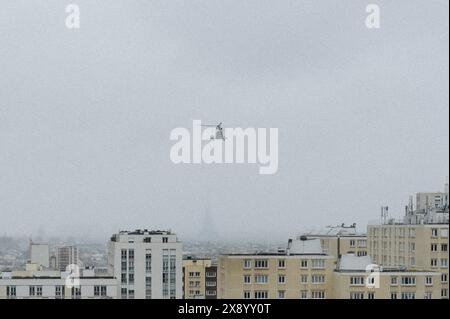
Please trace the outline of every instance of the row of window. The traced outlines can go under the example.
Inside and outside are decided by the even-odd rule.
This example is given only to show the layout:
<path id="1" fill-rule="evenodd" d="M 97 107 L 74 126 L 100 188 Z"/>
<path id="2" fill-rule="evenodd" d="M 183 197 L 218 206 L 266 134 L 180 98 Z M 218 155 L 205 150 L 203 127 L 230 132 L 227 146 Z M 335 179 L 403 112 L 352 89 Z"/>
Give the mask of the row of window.
<path id="1" fill-rule="evenodd" d="M 309 276 L 310 278 L 310 282 L 316 284 L 326 283 L 325 282 L 325 275 L 317 274 L 315 275 L 301 275 L 300 278 L 300 283 L 304 284 L 309 282 L 308 281 Z M 268 275 L 256 275 L 253 277 L 254 281 L 253 282 L 257 284 L 264 284 L 268 283 Z M 278 275 L 277 280 L 278 284 L 285 284 L 286 282 L 286 276 L 284 275 Z M 244 284 L 251 284 L 252 282 L 252 276 L 248 275 L 244 275 L 243 280 Z"/>
<path id="2" fill-rule="evenodd" d="M 440 245 L 436 243 L 432 243 L 431 246 L 431 250 L 432 252 L 436 252 L 439 251 L 439 247 L 440 247 L 440 251 L 445 252 L 449 251 L 448 250 L 448 244 L 440 244 Z"/>
<path id="3" fill-rule="evenodd" d="M 377 228 L 373 228 L 369 229 L 369 236 L 376 237 L 380 235 L 384 237 L 405 237 L 416 238 L 416 228 L 392 228 L 388 227 L 379 229 Z M 444 238 L 448 238 L 448 228 L 431 228 L 431 237 L 435 238 L 440 237 Z"/>
<path id="4" fill-rule="evenodd" d="M 43 296 L 43 287 L 40 285 L 30 285 L 29 288 L 29 297 L 39 297 Z M 94 286 L 94 297 L 107 297 L 107 287 L 103 285 Z M 17 291 L 16 286 L 6 286 L 6 294 L 8 298 L 13 298 L 17 296 Z M 55 287 L 55 298 L 62 298 L 65 294 L 65 286 L 59 285 Z M 74 298 L 81 297 L 81 288 L 73 287 L 72 290 L 72 297 Z"/>
<path id="5" fill-rule="evenodd" d="M 300 299 L 309 299 L 307 298 L 316 299 L 325 299 L 325 291 L 321 290 L 308 292 L 310 291 L 306 290 L 302 290 L 299 295 Z M 243 298 L 246 299 L 252 299 L 252 297 L 255 299 L 268 299 L 269 293 L 268 291 L 264 291 L 258 290 L 253 292 L 251 291 L 244 291 L 243 294 Z M 283 290 L 278 290 L 277 295 L 278 293 L 277 298 L 282 299 L 286 298 L 286 292 Z"/>
<path id="6" fill-rule="evenodd" d="M 246 269 L 251 269 L 252 267 L 252 262 L 254 263 L 254 267 L 252 268 L 259 269 L 267 269 L 270 262 L 266 259 L 259 259 L 253 260 L 249 259 L 245 259 L 243 262 L 243 268 Z M 309 266 L 313 269 L 324 269 L 325 267 L 325 260 L 323 259 L 314 259 L 310 260 L 306 259 L 302 259 L 301 261 L 300 259 L 300 268 L 309 268 Z M 279 259 L 278 262 L 278 268 L 283 269 L 287 266 L 284 259 Z"/>

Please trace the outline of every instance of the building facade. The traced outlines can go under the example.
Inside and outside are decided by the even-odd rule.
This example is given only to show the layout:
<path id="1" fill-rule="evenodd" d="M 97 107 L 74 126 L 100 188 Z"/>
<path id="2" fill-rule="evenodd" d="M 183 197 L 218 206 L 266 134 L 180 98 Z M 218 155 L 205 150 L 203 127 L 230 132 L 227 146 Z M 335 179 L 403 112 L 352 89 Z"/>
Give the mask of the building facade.
<path id="1" fill-rule="evenodd" d="M 322 299 L 330 298 L 329 294 L 333 283 L 332 275 L 335 265 L 334 257 L 324 254 L 321 249 L 319 240 L 310 241 L 305 239 L 303 240 L 290 241 L 287 250 L 270 253 L 244 254 L 232 254 L 219 256 L 218 265 L 218 298 L 225 299 Z"/>
<path id="2" fill-rule="evenodd" d="M 210 258 L 197 258 L 190 256 L 188 256 L 183 259 L 183 283 L 184 299 L 213 299 L 217 298 L 217 267 L 213 265 Z"/>
<path id="3" fill-rule="evenodd" d="M 79 264 L 79 260 L 78 249 L 76 246 L 63 246 L 57 248 L 57 254 L 56 259 L 57 265 L 57 269 L 62 272 L 66 270 L 69 265 L 73 265 L 73 264 L 77 265 Z"/>
<path id="4" fill-rule="evenodd" d="M 340 258 L 340 256 L 348 254 L 354 254 L 357 256 L 368 256 L 367 241 L 366 233 L 358 233 L 356 230 L 356 223 L 349 226 L 341 225 L 336 226 L 328 226 L 325 230 L 316 232 L 311 232 L 298 236 L 298 240 L 302 236 L 312 239 L 318 239 L 320 240 L 323 253 L 334 256 L 336 260 Z"/>
<path id="5" fill-rule="evenodd" d="M 74 285 L 68 285 L 67 277 L 69 273 L 54 271 L 17 271 L 2 273 L 0 277 L 0 299 L 115 299 L 117 296 L 117 280 L 110 276 L 99 277 L 94 275 L 93 271 L 89 270 L 81 270 L 79 276 L 76 277 L 76 281 Z"/>
<path id="6" fill-rule="evenodd" d="M 138 230 L 134 231 L 122 231 L 112 236 L 108 246 L 108 273 L 118 279 L 118 296 L 123 299 L 180 299 L 183 297 L 182 268 L 182 244 L 177 238 L 177 236 L 169 231 L 159 231 Z"/>
<path id="7" fill-rule="evenodd" d="M 347 255 L 342 257 L 333 275 L 334 281 L 331 294 L 334 299 L 441 299 L 440 282 L 440 272 L 435 272 L 407 271 L 403 269 L 395 268 L 390 269 L 373 265 L 370 257 L 365 258 L 352 255 Z"/>
<path id="8" fill-rule="evenodd" d="M 412 209 L 412 203 L 407 208 L 403 220 L 397 221 L 393 219 L 387 219 L 372 223 L 368 225 L 368 243 L 369 253 L 375 263 L 387 268 L 400 268 L 412 271 L 426 271 L 437 272 L 441 273 L 440 284 L 442 298 L 448 298 L 449 252 L 448 253 L 449 230 L 448 193 L 419 193 L 416 197 L 416 206 L 421 209 Z"/>

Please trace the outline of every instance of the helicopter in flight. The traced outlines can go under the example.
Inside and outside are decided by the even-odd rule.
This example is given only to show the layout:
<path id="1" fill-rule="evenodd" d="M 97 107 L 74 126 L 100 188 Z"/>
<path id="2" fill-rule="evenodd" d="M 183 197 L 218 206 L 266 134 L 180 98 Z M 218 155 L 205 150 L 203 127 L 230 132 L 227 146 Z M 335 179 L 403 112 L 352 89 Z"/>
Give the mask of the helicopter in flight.
<path id="1" fill-rule="evenodd" d="M 207 127 L 215 127 L 216 129 L 215 135 L 211 136 L 211 140 L 224 140 L 226 139 L 224 135 L 223 127 L 222 126 L 222 122 L 218 123 L 220 124 L 214 125 L 202 125 L 200 126 Z"/>

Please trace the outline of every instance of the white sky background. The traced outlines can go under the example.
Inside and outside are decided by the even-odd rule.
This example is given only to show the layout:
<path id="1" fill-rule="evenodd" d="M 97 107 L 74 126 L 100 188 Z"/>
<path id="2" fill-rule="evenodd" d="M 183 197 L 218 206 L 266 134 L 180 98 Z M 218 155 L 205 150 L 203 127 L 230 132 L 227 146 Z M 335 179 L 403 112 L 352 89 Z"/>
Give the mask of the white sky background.
<path id="1" fill-rule="evenodd" d="M 356 222 L 363 230 L 368 221 L 379 217 L 380 205 L 389 205 L 391 213 L 400 217 L 411 193 L 442 190 L 449 165 L 448 0 L 363 1 L 359 0 L 248 1 L 214 0 L 193 1 L 72 0 L 81 8 L 81 29 L 68 31 L 65 26 L 65 6 L 71 2 L 56 0 L 1 0 L 0 5 L 0 234 L 31 235 L 42 229 L 48 234 L 106 238 L 119 229 L 150 228 L 169 228 L 185 236 L 195 236 L 202 227 L 207 189 L 211 192 L 211 217 L 222 238 L 253 236 L 268 239 L 285 238 L 298 231 L 325 225 Z M 221 122 L 230 127 L 277 127 L 279 131 L 279 169 L 276 175 L 258 175 L 258 165 L 173 165 L 169 158 L 171 128 L 192 126 L 192 118 L 207 122 Z M 365 27 L 365 6 L 375 2 L 381 7 L 381 28 L 373 31 Z"/>

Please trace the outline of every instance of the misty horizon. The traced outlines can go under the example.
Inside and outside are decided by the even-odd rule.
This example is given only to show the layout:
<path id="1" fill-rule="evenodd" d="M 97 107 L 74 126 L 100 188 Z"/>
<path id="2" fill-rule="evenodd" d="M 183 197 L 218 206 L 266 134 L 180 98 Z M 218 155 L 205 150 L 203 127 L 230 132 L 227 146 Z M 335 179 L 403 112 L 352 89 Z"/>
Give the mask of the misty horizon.
<path id="1" fill-rule="evenodd" d="M 112 2 L 77 0 L 81 13 L 81 29 L 71 31 L 65 27 L 65 4 L 58 1 L 29 1 L 3 0 L 0 18 L 0 235 L 34 237 L 40 235 L 95 239 L 106 243 L 111 235 L 121 230 L 148 229 L 170 229 L 182 239 L 201 239 L 210 225 L 215 229 L 208 236 L 222 241 L 245 239 L 284 241 L 299 233 L 332 225 L 356 223 L 359 231 L 365 232 L 368 223 L 379 218 L 381 206 L 389 206 L 391 217 L 400 218 L 411 194 L 444 190 L 445 177 L 449 175 L 448 40 L 448 1 L 377 1 L 381 9 L 381 29 L 371 30 L 364 25 L 366 3 L 354 1 L 222 1 L 136 1 L 120 0 Z M 209 124 L 223 122 L 226 127 L 277 128 L 279 137 L 278 170 L 274 175 L 258 175 L 258 166 L 248 164 L 174 164 L 169 157 L 171 147 L 170 132 L 175 127 L 191 127 L 193 118 Z"/>

